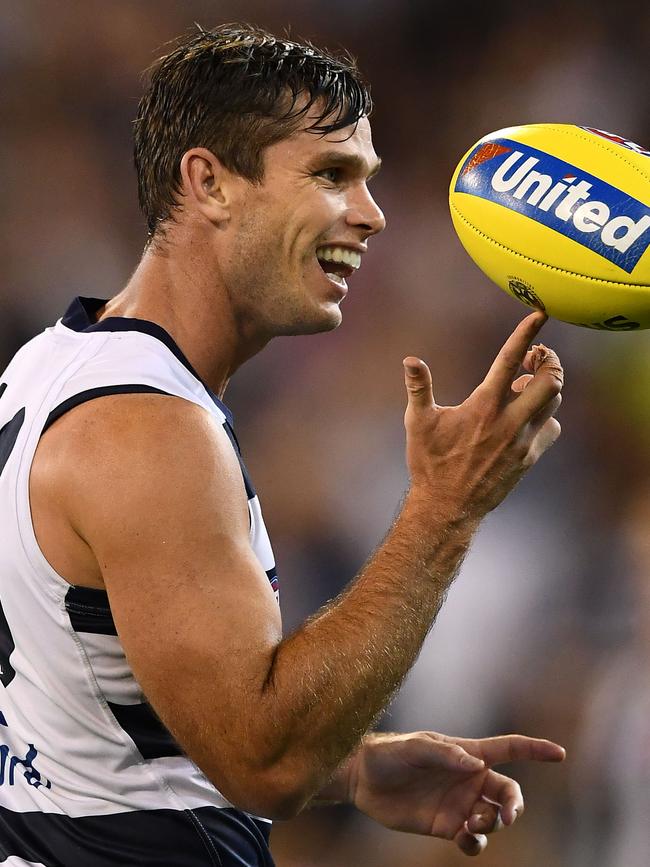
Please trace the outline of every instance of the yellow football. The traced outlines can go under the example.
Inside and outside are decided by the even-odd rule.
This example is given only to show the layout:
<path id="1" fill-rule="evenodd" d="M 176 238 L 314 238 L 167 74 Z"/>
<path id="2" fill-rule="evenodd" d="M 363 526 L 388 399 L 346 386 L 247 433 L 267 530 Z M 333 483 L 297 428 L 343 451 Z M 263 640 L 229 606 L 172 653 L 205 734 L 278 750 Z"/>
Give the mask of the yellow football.
<path id="1" fill-rule="evenodd" d="M 533 124 L 503 129 L 485 136 L 464 155 L 454 173 L 450 188 L 450 208 L 455 231 L 474 262 L 499 286 L 527 306 L 543 309 L 551 316 L 567 322 L 601 330 L 627 331 L 650 327 L 650 151 L 618 135 L 594 128 L 559 124 Z"/>

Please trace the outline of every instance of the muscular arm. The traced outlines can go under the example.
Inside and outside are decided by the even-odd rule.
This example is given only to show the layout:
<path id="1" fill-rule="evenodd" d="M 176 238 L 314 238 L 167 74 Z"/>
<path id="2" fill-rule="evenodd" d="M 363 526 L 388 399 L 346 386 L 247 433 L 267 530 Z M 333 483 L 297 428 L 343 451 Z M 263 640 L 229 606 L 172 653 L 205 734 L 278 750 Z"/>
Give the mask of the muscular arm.
<path id="1" fill-rule="evenodd" d="M 442 601 L 481 515 L 502 498 L 525 468 L 547 420 L 539 417 L 560 389 L 551 376 L 542 374 L 515 402 L 519 415 L 503 409 L 485 387 L 470 407 L 438 408 L 433 405 L 428 370 L 418 364 L 408 377 L 407 445 L 412 484 L 401 512 L 387 538 L 348 590 L 287 639 L 282 638 L 278 611 L 266 577 L 249 546 L 246 498 L 237 462 L 227 437 L 203 409 L 176 398 L 147 395 L 108 396 L 73 410 L 50 429 L 46 446 L 55 456 L 49 477 L 73 528 L 93 552 L 107 588 L 115 621 L 128 659 L 149 700 L 192 758 L 230 801 L 251 812 L 273 817 L 293 814 L 320 789 L 382 709 L 412 663 Z M 514 355 L 502 362 L 515 371 L 538 324 L 522 330 Z"/>

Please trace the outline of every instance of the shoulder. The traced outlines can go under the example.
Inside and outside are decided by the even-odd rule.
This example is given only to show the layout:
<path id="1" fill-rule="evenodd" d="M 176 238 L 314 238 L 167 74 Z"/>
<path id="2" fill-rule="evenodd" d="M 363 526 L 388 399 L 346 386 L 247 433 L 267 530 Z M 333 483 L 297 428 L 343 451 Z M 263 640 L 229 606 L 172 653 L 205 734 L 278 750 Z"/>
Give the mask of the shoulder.
<path id="1" fill-rule="evenodd" d="M 216 452 L 234 458 L 233 450 L 220 422 L 202 405 L 177 395 L 141 392 L 109 393 L 87 400 L 72 408 L 53 423 L 43 437 L 43 441 L 55 444 L 57 453 L 64 459 L 73 457 L 83 462 L 100 458 L 97 469 L 117 461 L 136 463 L 153 453 L 181 459 L 183 455 L 198 448 L 195 457 L 214 455 Z"/>
<path id="2" fill-rule="evenodd" d="M 49 501 L 58 503 L 82 538 L 105 532 L 123 515 L 136 515 L 166 510 L 182 519 L 184 510 L 218 512 L 224 500 L 231 505 L 227 512 L 241 525 L 247 513 L 246 496 L 238 460 L 223 426 L 202 406 L 177 396 L 135 393 L 103 396 L 76 406 L 56 421 L 43 436 L 37 451 L 32 472 L 32 486 L 49 488 Z"/>

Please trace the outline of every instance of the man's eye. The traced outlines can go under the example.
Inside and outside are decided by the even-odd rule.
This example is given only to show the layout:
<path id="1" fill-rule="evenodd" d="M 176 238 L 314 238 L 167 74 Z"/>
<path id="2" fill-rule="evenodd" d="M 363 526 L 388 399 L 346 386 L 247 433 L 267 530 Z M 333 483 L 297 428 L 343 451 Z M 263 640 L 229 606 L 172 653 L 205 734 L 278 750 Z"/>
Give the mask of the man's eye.
<path id="1" fill-rule="evenodd" d="M 339 181 L 341 173 L 339 168 L 333 167 L 323 169 L 317 172 L 317 176 L 323 178 L 328 181 L 335 183 Z"/>

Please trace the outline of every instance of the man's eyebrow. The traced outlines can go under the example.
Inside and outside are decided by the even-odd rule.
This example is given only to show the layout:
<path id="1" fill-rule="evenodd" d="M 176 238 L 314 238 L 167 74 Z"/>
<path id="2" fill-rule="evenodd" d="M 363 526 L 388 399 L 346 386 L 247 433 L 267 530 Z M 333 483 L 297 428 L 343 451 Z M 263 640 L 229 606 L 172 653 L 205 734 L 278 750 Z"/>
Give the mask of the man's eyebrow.
<path id="1" fill-rule="evenodd" d="M 381 168 L 382 161 L 379 157 L 372 165 L 368 166 L 368 163 L 358 155 L 346 153 L 339 151 L 333 150 L 318 154 L 314 159 L 314 163 L 320 165 L 333 165 L 346 168 L 355 174 L 362 175 L 369 179 L 375 176 Z"/>

